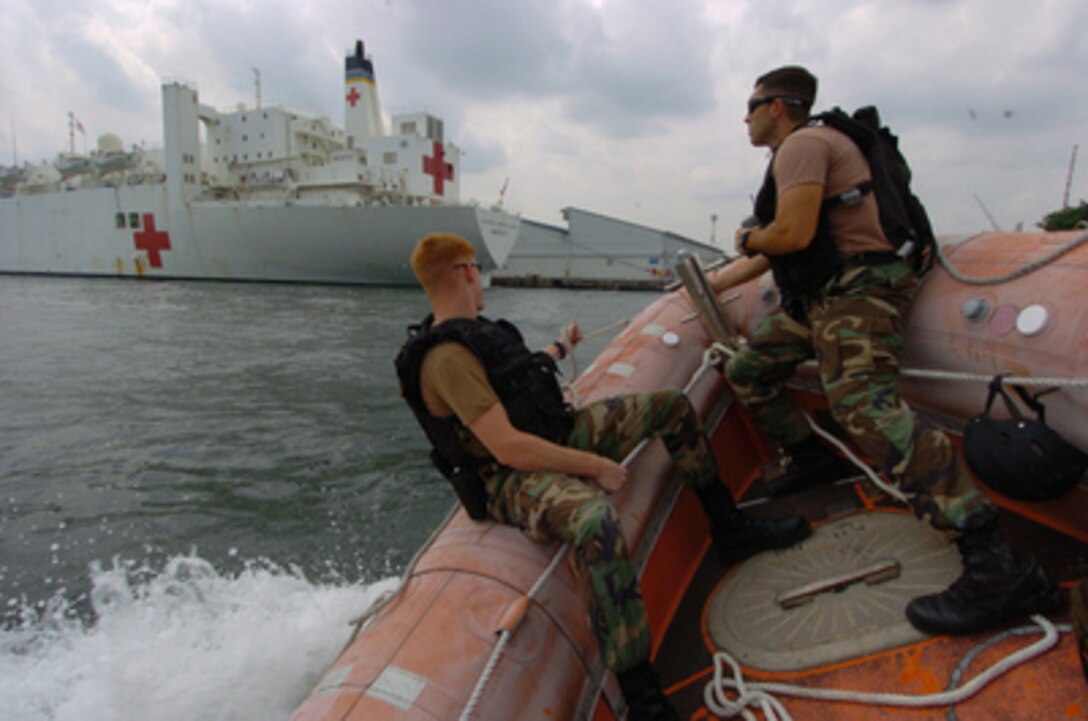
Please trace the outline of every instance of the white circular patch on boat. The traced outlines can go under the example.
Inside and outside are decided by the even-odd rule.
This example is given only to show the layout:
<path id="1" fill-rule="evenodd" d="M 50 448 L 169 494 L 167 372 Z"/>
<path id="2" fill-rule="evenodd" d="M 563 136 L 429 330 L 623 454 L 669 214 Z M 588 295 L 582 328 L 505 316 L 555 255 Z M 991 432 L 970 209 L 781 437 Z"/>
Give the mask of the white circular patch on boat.
<path id="1" fill-rule="evenodd" d="M 674 347 L 678 345 L 680 341 L 679 336 L 675 332 L 669 331 L 661 335 L 662 341 L 665 345 L 670 347 Z"/>
<path id="2" fill-rule="evenodd" d="M 758 554 L 739 566 L 718 588 L 707 607 L 706 627 L 714 646 L 732 655 L 743 667 L 782 672 L 816 668 L 923 640 L 926 636 L 909 625 L 903 613 L 908 602 L 915 597 L 944 590 L 960 575 L 962 568 L 958 552 L 922 522 L 905 513 L 871 512 L 852 515 L 818 527 L 807 541 L 786 550 Z"/>
<path id="3" fill-rule="evenodd" d="M 1043 330 L 1047 324 L 1049 318 L 1049 314 L 1045 307 L 1041 305 L 1035 304 L 1025 308 L 1018 314 L 1016 325 L 1017 329 L 1022 335 L 1029 336 L 1037 334 Z"/>

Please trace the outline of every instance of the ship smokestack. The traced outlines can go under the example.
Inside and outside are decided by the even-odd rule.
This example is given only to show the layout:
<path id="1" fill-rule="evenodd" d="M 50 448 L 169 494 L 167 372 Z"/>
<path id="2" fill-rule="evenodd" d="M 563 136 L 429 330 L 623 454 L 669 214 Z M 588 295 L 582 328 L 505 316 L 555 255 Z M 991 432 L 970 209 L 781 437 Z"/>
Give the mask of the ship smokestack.
<path id="1" fill-rule="evenodd" d="M 348 138 L 349 147 L 362 147 L 366 140 L 384 135 L 376 84 L 376 78 L 372 61 L 365 54 L 365 47 L 362 40 L 357 40 L 353 54 L 346 55 L 345 64 L 345 131 Z"/>

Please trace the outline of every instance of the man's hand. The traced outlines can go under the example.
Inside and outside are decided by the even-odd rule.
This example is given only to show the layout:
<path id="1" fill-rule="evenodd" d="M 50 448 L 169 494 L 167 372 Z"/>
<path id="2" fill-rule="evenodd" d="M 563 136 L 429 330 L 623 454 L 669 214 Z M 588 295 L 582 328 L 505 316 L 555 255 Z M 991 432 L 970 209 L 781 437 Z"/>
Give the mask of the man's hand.
<path id="1" fill-rule="evenodd" d="M 736 229 L 734 236 L 734 250 L 738 256 L 750 256 L 754 254 L 752 250 L 744 245 L 745 234 L 750 234 L 757 228 L 753 227 L 741 226 Z"/>
<path id="2" fill-rule="evenodd" d="M 572 350 L 584 338 L 576 320 L 572 320 L 567 326 L 560 331 L 560 340 L 568 346 L 568 350 Z"/>
<path id="3" fill-rule="evenodd" d="M 608 493 L 610 493 L 620 490 L 625 484 L 627 480 L 627 471 L 626 467 L 608 458 L 599 456 L 600 470 L 591 476 L 598 486 Z"/>

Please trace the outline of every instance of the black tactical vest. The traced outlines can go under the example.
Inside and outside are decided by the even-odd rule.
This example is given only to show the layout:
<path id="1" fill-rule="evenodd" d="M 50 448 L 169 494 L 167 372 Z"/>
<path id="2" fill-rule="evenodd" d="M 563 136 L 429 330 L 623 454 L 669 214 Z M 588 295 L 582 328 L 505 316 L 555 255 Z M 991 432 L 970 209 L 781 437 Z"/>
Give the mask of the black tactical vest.
<path id="1" fill-rule="evenodd" d="M 440 471 L 453 482 L 460 498 L 473 517 L 477 517 L 458 485 L 466 471 L 473 476 L 479 468 L 495 459 L 474 457 L 463 447 L 464 430 L 456 416 L 441 418 L 432 415 L 427 409 L 422 396 L 420 377 L 423 361 L 428 351 L 439 343 L 453 341 L 464 345 L 480 360 L 489 381 L 503 405 L 513 426 L 524 432 L 539 436 L 556 443 L 566 444 L 573 426 L 573 411 L 565 401 L 557 379 L 558 369 L 553 358 L 546 353 L 529 351 L 516 327 L 504 320 L 492 321 L 481 316 L 476 319 L 452 319 L 433 327 L 433 316 L 428 316 L 423 322 L 408 328 L 409 339 L 402 348 L 395 362 L 403 396 L 413 411 L 433 446 L 432 460 Z"/>
<path id="2" fill-rule="evenodd" d="M 830 233 L 827 220 L 827 202 L 821 208 L 819 219 L 815 235 L 811 243 L 803 249 L 792 253 L 766 256 L 770 262 L 774 279 L 781 295 L 781 307 L 795 319 L 801 321 L 807 313 L 808 308 L 824 286 L 842 270 L 843 264 Z M 777 206 L 777 188 L 773 173 L 773 156 L 765 174 L 763 184 L 756 197 L 754 212 L 761 226 L 768 225 L 774 220 Z"/>

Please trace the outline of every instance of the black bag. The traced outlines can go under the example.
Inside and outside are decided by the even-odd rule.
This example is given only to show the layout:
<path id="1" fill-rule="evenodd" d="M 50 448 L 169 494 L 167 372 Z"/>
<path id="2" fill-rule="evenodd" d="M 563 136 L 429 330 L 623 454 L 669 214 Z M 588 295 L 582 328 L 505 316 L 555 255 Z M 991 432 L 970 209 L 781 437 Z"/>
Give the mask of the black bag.
<path id="1" fill-rule="evenodd" d="M 1004 496 L 1023 501 L 1042 501 L 1057 499 L 1080 481 L 1088 467 L 1088 455 L 1066 441 L 1045 423 L 1045 409 L 1038 397 L 1058 389 L 1050 389 L 1031 396 L 1021 387 L 1014 388 L 1025 403 L 1036 412 L 1038 420 L 1025 417 L 1002 386 L 1002 375 L 992 380 L 984 412 L 970 421 L 963 434 L 964 455 L 971 469 L 985 484 Z M 1008 419 L 995 419 L 988 414 L 998 393 L 1002 397 L 1012 416 Z"/>

